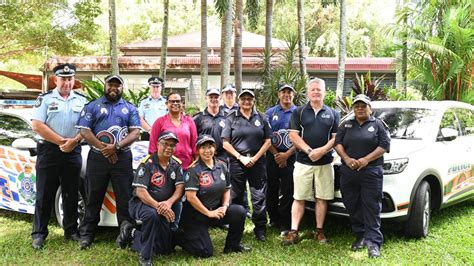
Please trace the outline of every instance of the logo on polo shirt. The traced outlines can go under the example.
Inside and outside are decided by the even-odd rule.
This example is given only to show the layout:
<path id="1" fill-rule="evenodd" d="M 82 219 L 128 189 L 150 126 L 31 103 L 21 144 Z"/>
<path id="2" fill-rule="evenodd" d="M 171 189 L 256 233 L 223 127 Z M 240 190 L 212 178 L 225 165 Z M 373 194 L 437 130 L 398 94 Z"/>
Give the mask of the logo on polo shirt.
<path id="1" fill-rule="evenodd" d="M 321 116 L 322 118 L 329 119 L 330 117 L 330 115 L 328 114 L 322 114 Z"/>
<path id="2" fill-rule="evenodd" d="M 100 109 L 100 113 L 103 114 L 108 114 L 108 113 L 107 109 L 103 107 L 103 108 Z"/>
<path id="3" fill-rule="evenodd" d="M 347 123 L 347 124 L 344 125 L 345 128 L 352 128 L 352 124 Z"/>
<path id="4" fill-rule="evenodd" d="M 374 132 L 375 128 L 372 126 L 371 125 L 368 129 L 369 132 Z"/>
<path id="5" fill-rule="evenodd" d="M 165 183 L 166 178 L 164 176 L 161 172 L 157 171 L 152 175 L 151 180 L 150 180 L 153 185 L 157 187 L 163 187 L 163 186 Z"/>
<path id="6" fill-rule="evenodd" d="M 254 124 L 255 124 L 255 126 L 259 127 L 261 124 L 259 120 L 256 120 Z"/>
<path id="7" fill-rule="evenodd" d="M 278 116 L 276 114 L 274 117 L 273 115 L 272 121 L 278 120 Z"/>
<path id="8" fill-rule="evenodd" d="M 124 115 L 125 113 L 125 115 L 129 113 L 129 110 L 125 107 L 123 108 L 121 109 L 123 110 L 121 110 Z"/>
<path id="9" fill-rule="evenodd" d="M 213 180 L 212 175 L 211 175 L 208 173 L 202 173 L 199 177 L 199 185 L 202 187 L 209 187 L 213 184 Z"/>
<path id="10" fill-rule="evenodd" d="M 223 129 L 225 127 L 225 123 L 224 120 L 222 120 L 219 122 L 219 127 L 220 125 Z"/>

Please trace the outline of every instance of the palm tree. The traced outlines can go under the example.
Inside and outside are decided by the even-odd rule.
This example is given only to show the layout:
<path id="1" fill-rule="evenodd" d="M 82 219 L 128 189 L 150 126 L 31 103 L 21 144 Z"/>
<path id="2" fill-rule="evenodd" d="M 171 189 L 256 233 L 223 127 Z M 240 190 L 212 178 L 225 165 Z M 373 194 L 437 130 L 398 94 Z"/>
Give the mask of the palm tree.
<path id="1" fill-rule="evenodd" d="M 110 48 L 111 70 L 112 74 L 118 75 L 119 73 L 118 57 L 117 48 L 117 42 L 116 21 L 115 0 L 109 0 L 109 28 Z"/>
<path id="2" fill-rule="evenodd" d="M 341 97 L 343 95 L 345 71 L 346 51 L 346 33 L 347 29 L 346 12 L 346 0 L 340 0 L 340 16 L 339 49 L 339 61 L 337 82 L 336 93 L 336 98 Z"/>
<path id="3" fill-rule="evenodd" d="M 201 59 L 200 57 L 201 64 L 200 68 L 201 76 L 201 91 L 203 91 L 207 90 L 208 82 L 208 68 L 207 45 L 207 0 L 201 0 Z M 201 94 L 204 95 L 204 93 Z"/>
<path id="4" fill-rule="evenodd" d="M 299 52 L 299 56 L 300 74 L 305 77 L 307 73 L 306 69 L 306 65 L 304 52 L 305 42 L 305 36 L 304 15 L 304 4 L 303 0 L 297 0 L 297 5 L 298 27 L 298 33 L 299 41 L 298 46 Z"/>
<path id="5" fill-rule="evenodd" d="M 159 75 L 165 82 L 166 78 L 166 61 L 167 57 L 168 35 L 168 27 L 169 5 L 169 0 L 164 0 L 163 7 L 163 21 L 162 38 L 160 60 L 160 68 Z"/>
<path id="6" fill-rule="evenodd" d="M 242 88 L 242 35 L 243 25 L 242 27 L 243 19 L 243 0 L 236 0 L 235 13 L 234 28 L 235 26 L 234 35 L 235 33 L 234 42 L 234 68 L 235 82 L 235 86 L 238 92 L 240 92 Z"/>
<path id="7" fill-rule="evenodd" d="M 215 6 L 218 13 L 220 17 L 222 22 L 221 31 L 221 48 L 220 52 L 221 72 L 221 80 L 220 82 L 221 88 L 226 84 L 230 83 L 230 68 L 231 64 L 232 34 L 232 18 L 233 4 L 231 0 L 215 0 Z"/>

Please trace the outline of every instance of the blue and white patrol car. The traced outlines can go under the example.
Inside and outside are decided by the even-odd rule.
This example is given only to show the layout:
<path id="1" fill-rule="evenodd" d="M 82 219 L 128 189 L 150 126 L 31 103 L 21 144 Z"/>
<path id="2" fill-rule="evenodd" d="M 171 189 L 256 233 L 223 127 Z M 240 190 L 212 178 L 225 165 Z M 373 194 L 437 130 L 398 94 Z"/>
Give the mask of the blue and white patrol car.
<path id="1" fill-rule="evenodd" d="M 36 189 L 35 185 L 36 177 L 35 173 L 36 155 L 36 138 L 37 134 L 32 130 L 31 123 L 32 106 L 35 101 L 19 101 L 9 100 L 7 101 L 0 101 L 0 209 L 4 209 L 14 211 L 33 214 L 36 196 Z M 115 196 L 111 184 L 109 184 L 102 206 L 100 225 L 105 226 L 117 226 L 116 214 Z M 140 141 L 132 144 L 133 164 L 134 169 L 137 168 L 142 158 L 148 154 L 148 141 Z M 60 187 L 56 193 L 55 208 L 55 215 L 60 225 L 62 218 L 62 201 Z M 89 145 L 83 145 L 82 150 L 83 164 L 81 172 L 81 178 L 84 179 Z M 84 204 L 83 193 L 79 191 L 80 195 L 79 200 L 79 210 L 80 214 L 84 214 Z"/>

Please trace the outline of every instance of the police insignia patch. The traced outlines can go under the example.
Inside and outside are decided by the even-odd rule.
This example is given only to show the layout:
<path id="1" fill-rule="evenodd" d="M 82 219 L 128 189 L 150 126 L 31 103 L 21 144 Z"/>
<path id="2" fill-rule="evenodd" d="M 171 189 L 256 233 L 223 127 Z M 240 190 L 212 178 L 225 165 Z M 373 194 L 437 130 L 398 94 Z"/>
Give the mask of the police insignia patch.
<path id="1" fill-rule="evenodd" d="M 255 126 L 259 127 L 261 124 L 262 123 L 258 120 L 256 120 L 254 124 L 255 124 Z"/>
<path id="2" fill-rule="evenodd" d="M 188 182 L 190 177 L 189 174 L 189 172 L 187 172 L 184 179 L 186 183 L 187 182 Z"/>
<path id="3" fill-rule="evenodd" d="M 38 97 L 35 103 L 34 107 L 37 108 L 41 106 L 43 99 L 43 97 L 39 96 L 41 97 Z"/>
<path id="4" fill-rule="evenodd" d="M 145 169 L 142 167 L 141 167 L 138 172 L 137 175 L 139 177 L 143 177 L 144 175 Z"/>
<path id="5" fill-rule="evenodd" d="M 87 113 L 85 114 L 85 118 L 87 121 L 91 121 L 92 119 L 92 114 L 91 113 Z"/>
<path id="6" fill-rule="evenodd" d="M 225 176 L 223 172 L 222 171 L 220 176 L 221 180 L 225 181 Z"/>
<path id="7" fill-rule="evenodd" d="M 219 126 L 223 128 L 225 127 L 225 123 L 224 120 L 222 120 L 219 122 Z"/>
<path id="8" fill-rule="evenodd" d="M 172 172 L 170 176 L 170 178 L 174 180 L 175 178 L 176 180 L 176 176 L 175 172 Z"/>

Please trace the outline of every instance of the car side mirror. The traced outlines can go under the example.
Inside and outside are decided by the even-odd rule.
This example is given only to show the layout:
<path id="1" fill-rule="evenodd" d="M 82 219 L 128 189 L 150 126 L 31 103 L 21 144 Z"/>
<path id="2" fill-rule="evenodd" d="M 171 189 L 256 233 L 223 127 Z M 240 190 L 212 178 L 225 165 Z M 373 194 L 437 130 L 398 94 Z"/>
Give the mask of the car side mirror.
<path id="1" fill-rule="evenodd" d="M 450 128 L 441 128 L 440 133 L 441 133 L 440 140 L 445 141 L 451 141 L 457 138 L 458 134 L 458 131 L 454 129 Z"/>
<path id="2" fill-rule="evenodd" d="M 12 147 L 21 150 L 29 150 L 31 156 L 33 156 L 37 155 L 37 145 L 36 141 L 30 138 L 21 138 L 14 140 L 12 143 Z"/>

